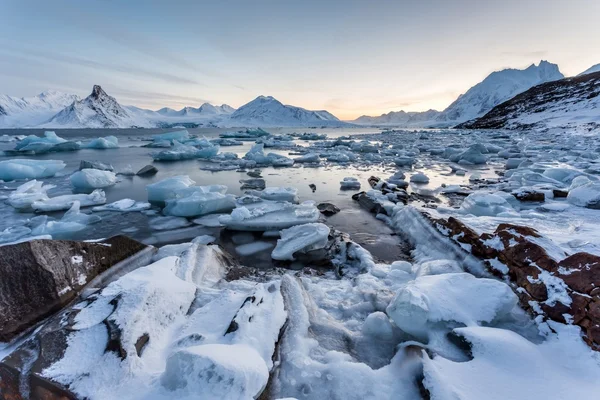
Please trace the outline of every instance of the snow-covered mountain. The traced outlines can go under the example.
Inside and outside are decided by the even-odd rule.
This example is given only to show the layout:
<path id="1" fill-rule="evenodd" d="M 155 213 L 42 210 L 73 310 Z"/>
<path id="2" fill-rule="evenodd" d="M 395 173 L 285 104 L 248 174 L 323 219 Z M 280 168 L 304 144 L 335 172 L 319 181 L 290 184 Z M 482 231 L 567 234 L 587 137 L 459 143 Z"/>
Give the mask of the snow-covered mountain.
<path id="1" fill-rule="evenodd" d="M 600 72 L 600 64 L 596 64 L 578 75 L 576 76 L 580 76 L 596 72 Z"/>
<path id="2" fill-rule="evenodd" d="M 441 113 L 438 111 L 433 109 L 423 112 L 407 112 L 405 111 L 391 112 L 374 117 L 364 115 L 351 122 L 361 125 L 385 126 L 421 127 L 436 124 L 436 119 Z"/>
<path id="3" fill-rule="evenodd" d="M 75 101 L 79 100 L 78 96 L 58 91 L 49 90 L 41 93 L 33 97 L 19 98 L 0 94 L 0 126 L 7 127 L 13 127 L 34 126 L 47 120 L 54 114 Z"/>
<path id="4" fill-rule="evenodd" d="M 349 125 L 325 110 L 313 111 L 298 107 L 289 105 L 285 105 L 271 96 L 258 96 L 257 98 L 242 106 L 233 112 L 226 123 L 229 126 L 241 126 L 245 127 L 262 126 L 295 127 L 318 126 L 340 126 Z"/>
<path id="5" fill-rule="evenodd" d="M 200 107 L 196 108 L 192 107 L 185 107 L 178 111 L 167 107 L 161 109 L 155 112 L 164 116 L 174 117 L 179 116 L 186 117 L 190 116 L 194 117 L 201 116 L 207 116 L 224 115 L 233 113 L 235 110 L 234 108 L 226 104 L 219 106 L 215 106 L 211 104 L 207 103 L 203 103 Z"/>
<path id="6" fill-rule="evenodd" d="M 554 81 L 564 78 L 557 65 L 543 60 L 537 66 L 533 64 L 524 70 L 514 69 L 507 69 L 491 73 L 483 81 L 469 89 L 465 94 L 459 96 L 437 119 L 452 124 L 466 121 L 483 115 L 499 104 L 535 86 L 545 82 Z"/>
<path id="7" fill-rule="evenodd" d="M 583 127 L 596 128 L 600 127 L 600 71 L 570 78 L 544 83 L 536 86 L 495 107 L 482 117 L 457 126 L 460 128 L 487 129 L 506 128 L 510 129 L 529 128 L 558 128 Z"/>
<path id="8" fill-rule="evenodd" d="M 422 113 L 406 112 L 402 111 L 385 114 L 378 117 L 370 117 L 364 116 L 352 122 L 360 124 L 377 125 L 391 125 L 407 127 L 447 127 L 482 116 L 495 106 L 536 85 L 546 82 L 558 80 L 564 78 L 557 65 L 543 60 L 537 65 L 533 64 L 524 70 L 514 69 L 506 69 L 494 72 L 489 75 L 481 82 L 471 88 L 465 93 L 461 95 L 449 106 L 441 112 L 430 110 Z"/>
<path id="9" fill-rule="evenodd" d="M 89 96 L 82 100 L 75 101 L 70 105 L 59 112 L 40 126 L 50 128 L 120 128 L 143 127 L 152 127 L 156 125 L 149 122 L 147 118 L 140 118 L 138 113 L 129 112 L 117 102 L 115 98 L 109 95 L 98 85 L 94 85 L 92 92 Z"/>

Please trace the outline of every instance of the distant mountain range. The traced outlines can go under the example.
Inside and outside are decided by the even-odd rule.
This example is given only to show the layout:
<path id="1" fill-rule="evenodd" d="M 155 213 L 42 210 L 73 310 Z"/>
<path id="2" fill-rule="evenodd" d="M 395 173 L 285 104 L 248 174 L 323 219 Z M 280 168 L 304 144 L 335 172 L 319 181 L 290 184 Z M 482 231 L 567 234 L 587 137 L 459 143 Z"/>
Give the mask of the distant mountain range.
<path id="1" fill-rule="evenodd" d="M 163 108 L 157 111 L 142 109 L 137 107 L 120 105 L 116 99 L 108 94 L 98 85 L 94 85 L 91 94 L 84 99 L 80 99 L 76 96 L 57 92 L 46 92 L 29 99 L 21 99 L 4 96 L 0 96 L 0 127 L 11 128 L 137 128 L 170 127 L 179 125 L 190 126 L 251 127 L 303 127 L 348 126 L 352 124 L 342 121 L 327 111 L 313 111 L 298 107 L 283 104 L 271 96 L 260 96 L 238 109 L 225 104 L 217 106 L 206 103 L 197 108 L 188 107 L 178 110 Z"/>
<path id="2" fill-rule="evenodd" d="M 524 126 L 528 124 L 526 117 L 519 119 L 515 116 L 521 109 L 502 108 L 507 114 L 505 122 L 484 123 L 491 111 L 527 93 L 533 88 L 542 87 L 533 91 L 555 108 L 555 114 L 550 115 L 539 111 L 543 104 L 530 98 L 523 112 L 533 112 L 553 118 L 556 123 L 565 119 L 559 117 L 561 113 L 572 113 L 576 110 L 582 110 L 581 120 L 586 123 L 589 110 L 595 110 L 595 100 L 586 103 L 582 97 L 585 90 L 576 85 L 588 79 L 564 78 L 557 65 L 542 60 L 538 65 L 533 64 L 525 69 L 507 69 L 491 73 L 482 81 L 460 96 L 443 111 L 408 112 L 402 111 L 392 112 L 378 116 L 362 116 L 353 121 L 344 122 L 325 110 L 314 111 L 291 105 L 285 105 L 271 96 L 260 96 L 237 109 L 225 104 L 218 106 L 206 103 L 197 108 L 185 107 L 180 110 L 165 108 L 156 111 L 121 105 L 98 85 L 94 86 L 91 94 L 83 100 L 75 95 L 54 91 L 47 91 L 30 98 L 16 98 L 0 94 L 0 128 L 132 128 L 170 127 L 178 125 L 189 127 L 203 126 L 220 127 L 333 127 L 356 125 L 402 127 L 438 127 L 498 125 L 512 127 Z M 600 63 L 581 73 L 578 77 L 586 77 L 600 71 Z M 498 121 L 501 111 L 494 111 L 494 121 Z M 566 95 L 553 94 L 555 90 L 565 90 Z M 561 106 L 556 101 L 560 97 Z M 536 119 L 529 115 L 531 121 Z M 554 82 L 558 85 L 548 85 Z"/>

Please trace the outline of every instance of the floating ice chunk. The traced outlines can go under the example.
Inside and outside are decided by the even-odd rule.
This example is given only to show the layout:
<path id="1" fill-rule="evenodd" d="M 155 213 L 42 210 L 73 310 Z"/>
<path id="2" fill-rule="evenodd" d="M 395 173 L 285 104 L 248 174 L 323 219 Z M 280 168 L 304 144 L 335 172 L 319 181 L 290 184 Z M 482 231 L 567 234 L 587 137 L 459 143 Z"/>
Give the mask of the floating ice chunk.
<path id="1" fill-rule="evenodd" d="M 22 210 L 31 208 L 32 203 L 36 201 L 41 201 L 49 199 L 47 192 L 50 189 L 56 187 L 53 185 L 43 185 L 43 182 L 34 179 L 21 185 L 13 192 L 8 196 L 8 203 L 17 210 Z"/>
<path id="2" fill-rule="evenodd" d="M 231 214 L 220 217 L 219 221 L 229 229 L 247 231 L 266 231 L 283 229 L 302 224 L 315 222 L 318 220 L 320 213 L 316 207 L 311 203 L 304 203 L 299 205 L 283 202 L 274 202 L 262 201 L 257 203 L 247 204 L 244 206 L 239 206 L 233 210 Z"/>
<path id="3" fill-rule="evenodd" d="M 351 177 L 346 177 L 341 181 L 340 182 L 340 189 L 343 190 L 356 190 L 360 189 L 361 185 L 357 178 Z"/>
<path id="4" fill-rule="evenodd" d="M 411 174 L 410 180 L 411 182 L 416 183 L 424 183 L 424 184 L 429 182 L 429 178 L 424 174 L 420 172 L 417 173 L 412 175 Z"/>
<path id="5" fill-rule="evenodd" d="M 209 214 L 211 215 L 206 215 L 199 218 L 197 218 L 192 221 L 194 224 L 201 225 L 208 227 L 219 227 L 224 226 L 219 222 L 219 218 L 224 215 L 229 215 L 227 214 Z"/>
<path id="6" fill-rule="evenodd" d="M 200 157 L 200 150 L 195 147 L 186 145 L 174 140 L 172 148 L 158 152 L 153 152 L 149 155 L 156 161 L 172 161 L 185 160 L 192 159 Z"/>
<path id="7" fill-rule="evenodd" d="M 457 154 L 455 154 L 449 157 L 450 161 L 456 162 L 459 164 L 484 164 L 487 162 L 488 156 L 483 153 L 487 153 L 487 149 L 484 146 L 477 144 L 471 146 L 466 150 Z"/>
<path id="8" fill-rule="evenodd" d="M 36 212 L 49 212 L 54 211 L 67 210 L 72 207 L 73 203 L 77 200 L 79 202 L 81 207 L 84 207 L 96 205 L 100 205 L 106 203 L 106 199 L 104 191 L 100 189 L 98 189 L 89 194 L 78 194 L 57 196 L 46 200 L 34 201 L 31 206 Z"/>
<path id="9" fill-rule="evenodd" d="M 164 202 L 168 199 L 175 197 L 175 191 L 194 185 L 195 182 L 186 175 L 174 176 L 146 186 L 146 189 L 148 193 L 148 200 L 151 202 Z"/>
<path id="10" fill-rule="evenodd" d="M 168 216 L 161 216 L 150 219 L 148 223 L 151 229 L 156 230 L 171 230 L 189 226 L 191 223 L 187 219 L 182 217 Z"/>
<path id="11" fill-rule="evenodd" d="M 137 202 L 131 199 L 122 199 L 106 205 L 94 207 L 92 210 L 96 212 L 103 211 L 129 212 L 141 211 L 149 209 L 151 207 L 150 203 L 144 202 Z"/>
<path id="12" fill-rule="evenodd" d="M 543 173 L 544 176 L 552 179 L 558 181 L 568 184 L 572 182 L 575 177 L 585 174 L 583 172 L 570 168 L 547 168 Z"/>
<path id="13" fill-rule="evenodd" d="M 129 164 L 117 172 L 117 175 L 130 176 L 135 176 L 136 174 L 131 165 L 132 164 Z"/>
<path id="14" fill-rule="evenodd" d="M 319 163 L 320 161 L 320 156 L 316 153 L 308 153 L 306 154 L 301 156 L 294 159 L 295 164 L 296 163 Z"/>
<path id="15" fill-rule="evenodd" d="M 477 278 L 467 273 L 447 273 L 449 274 L 422 276 L 410 282 L 400 289 L 388 307 L 386 311 L 398 327 L 408 333 L 421 338 L 427 337 L 433 325 L 441 323 L 457 323 L 469 326 L 491 322 L 495 319 L 509 314 L 517 303 L 517 298 L 509 286 L 502 282 L 493 279 Z"/>
<path id="16" fill-rule="evenodd" d="M 241 189 L 242 190 L 250 189 L 259 190 L 264 190 L 266 186 L 266 181 L 262 178 L 251 178 L 249 179 L 242 180 L 238 181 L 242 184 Z"/>
<path id="17" fill-rule="evenodd" d="M 294 253 L 300 252 L 304 253 L 313 250 L 322 249 L 327 245 L 330 228 L 322 223 L 310 223 L 308 224 L 298 225 L 281 231 L 281 238 L 277 241 L 277 245 L 271 255 L 273 259 L 280 260 L 294 260 Z"/>
<path id="18" fill-rule="evenodd" d="M 0 232 L 0 243 L 8 243 L 17 241 L 27 236 L 31 233 L 31 229 L 27 227 L 23 226 L 14 226 L 5 229 L 4 231 Z"/>
<path id="19" fill-rule="evenodd" d="M 101 217 L 94 215 L 88 215 L 80 212 L 80 205 L 79 201 L 74 201 L 71 207 L 59 221 L 48 221 L 39 225 L 32 230 L 32 235 L 45 235 L 45 234 L 54 236 L 59 235 L 76 233 L 86 229 L 88 225 L 99 222 Z"/>
<path id="20" fill-rule="evenodd" d="M 189 217 L 200 216 L 208 214 L 228 212 L 236 207 L 235 196 L 228 194 L 224 194 L 217 192 L 204 192 L 201 190 L 189 191 L 187 188 L 182 191 L 176 194 L 176 198 L 166 200 L 166 206 L 162 212 L 166 215 Z"/>
<path id="21" fill-rule="evenodd" d="M 252 190 L 247 192 L 250 195 L 259 197 L 265 200 L 278 201 L 287 201 L 293 203 L 298 203 L 299 199 L 297 195 L 298 189 L 291 187 L 268 187 L 261 191 Z"/>
<path id="22" fill-rule="evenodd" d="M 113 172 L 109 171 L 94 169 L 82 169 L 82 170 L 75 172 L 70 178 L 71 183 L 75 189 L 84 190 L 105 188 L 114 185 L 117 181 L 116 175 Z"/>
<path id="23" fill-rule="evenodd" d="M 268 242 L 257 241 L 255 242 L 249 243 L 238 246 L 235 249 L 236 253 L 242 256 L 247 256 L 261 252 L 270 249 L 274 246 L 273 244 Z"/>
<path id="24" fill-rule="evenodd" d="M 57 136 L 55 132 L 51 131 L 45 131 L 43 137 L 39 137 L 34 135 L 30 135 L 25 138 L 17 143 L 15 150 L 21 151 L 29 145 L 38 143 L 45 144 L 53 145 L 66 142 L 68 141 Z"/>
<path id="25" fill-rule="evenodd" d="M 508 158 L 505 165 L 505 169 L 514 169 L 518 168 L 521 163 L 526 159 L 523 158 Z"/>
<path id="26" fill-rule="evenodd" d="M 589 208 L 596 209 L 600 209 L 600 183 L 594 182 L 590 182 L 588 183 L 577 187 L 569 191 L 567 198 L 568 202 L 576 206 Z"/>
<path id="27" fill-rule="evenodd" d="M 88 169 L 94 169 L 108 171 L 113 171 L 114 173 L 114 167 L 109 163 L 107 163 L 99 161 L 92 161 L 80 160 L 79 170 Z"/>
<path id="28" fill-rule="evenodd" d="M 62 161 L 58 160 L 41 160 L 19 159 L 18 159 L 0 161 L 0 179 L 6 181 L 26 179 L 36 179 L 53 177 L 57 172 L 65 168 L 66 164 Z"/>
<path id="29" fill-rule="evenodd" d="M 169 132 L 161 134 L 153 135 L 153 139 L 155 142 L 166 141 L 174 141 L 172 140 L 180 141 L 184 141 L 189 139 L 189 135 L 188 131 L 184 129 L 179 131 Z"/>
<path id="30" fill-rule="evenodd" d="M 207 344 L 186 348 L 176 352 L 168 358 L 165 371 L 160 378 L 161 384 L 167 389 L 176 392 L 178 397 L 193 397 L 207 399 L 250 399 L 257 398 L 261 391 L 267 384 L 269 373 L 266 363 L 255 349 L 245 344 Z"/>
<path id="31" fill-rule="evenodd" d="M 394 159 L 394 163 L 399 166 L 411 166 L 415 163 L 415 159 L 412 157 L 405 156 L 401 156 Z"/>
<path id="32" fill-rule="evenodd" d="M 260 165 L 287 166 L 293 166 L 294 160 L 284 156 L 274 153 L 268 153 L 266 156 L 264 153 L 264 143 L 256 143 L 246 154 L 243 159 L 254 161 Z"/>
<path id="33" fill-rule="evenodd" d="M 88 143 L 82 147 L 93 149 L 112 149 L 119 148 L 118 138 L 114 136 L 108 136 L 106 137 L 101 137 L 92 140 Z"/>
<path id="34" fill-rule="evenodd" d="M 478 216 L 495 216 L 503 212 L 507 212 L 514 211 L 513 207 L 508 202 L 505 198 L 499 195 L 486 192 L 475 192 L 466 197 L 462 204 L 460 209 L 462 213 Z"/>
<path id="35" fill-rule="evenodd" d="M 329 161 L 337 162 L 342 163 L 346 163 L 357 160 L 357 156 L 351 152 L 347 151 L 336 151 L 338 152 L 333 152 L 326 154 L 326 159 Z"/>

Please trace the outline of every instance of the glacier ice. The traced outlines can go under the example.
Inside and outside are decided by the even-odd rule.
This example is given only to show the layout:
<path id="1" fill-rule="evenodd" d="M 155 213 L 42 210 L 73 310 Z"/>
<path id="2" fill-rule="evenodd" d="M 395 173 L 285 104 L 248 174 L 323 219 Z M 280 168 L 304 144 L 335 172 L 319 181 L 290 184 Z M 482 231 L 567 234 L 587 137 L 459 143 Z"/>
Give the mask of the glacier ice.
<path id="1" fill-rule="evenodd" d="M 48 221 L 48 217 L 42 215 L 43 221 L 33 228 L 31 234 L 36 236 L 39 235 L 50 235 L 52 236 L 76 233 L 86 229 L 88 225 L 99 222 L 101 217 L 94 215 L 88 215 L 80 212 L 80 203 L 76 199 L 72 204 L 71 208 L 67 211 L 61 219 L 57 221 L 53 220 Z"/>
<path id="2" fill-rule="evenodd" d="M 150 203 L 144 202 L 138 202 L 134 200 L 130 199 L 123 199 L 101 206 L 95 206 L 92 210 L 96 212 L 105 211 L 128 212 L 131 212 L 147 210 L 151 208 Z"/>
<path id="3" fill-rule="evenodd" d="M 60 160 L 42 160 L 20 159 L 13 159 L 0 161 L 0 179 L 6 181 L 29 179 L 51 178 L 59 171 L 65 168 L 66 164 Z"/>
<path id="4" fill-rule="evenodd" d="M 9 195 L 7 200 L 10 205 L 18 210 L 23 210 L 30 209 L 33 202 L 38 201 L 48 200 L 47 191 L 55 187 L 54 185 L 45 185 L 40 181 L 34 179 L 21 185 L 13 192 Z"/>
<path id="5" fill-rule="evenodd" d="M 174 140 L 173 142 L 173 146 L 168 149 L 158 152 L 153 152 L 149 155 L 156 161 L 173 161 L 193 159 L 199 157 L 199 150 L 195 147 L 186 145 Z"/>
<path id="6" fill-rule="evenodd" d="M 244 159 L 256 162 L 257 165 L 269 165 L 282 167 L 283 166 L 290 166 L 294 164 L 294 160 L 284 156 L 274 153 L 269 153 L 265 155 L 264 150 L 264 143 L 257 143 L 245 154 Z"/>
<path id="7" fill-rule="evenodd" d="M 327 244 L 330 230 L 329 227 L 321 223 L 307 223 L 309 224 L 297 225 L 280 231 L 281 237 L 277 242 L 276 248 L 272 252 L 272 258 L 278 260 L 294 260 L 294 253 L 300 252 L 304 253 L 310 251 L 324 248 Z"/>
<path id="8" fill-rule="evenodd" d="M 494 193 L 488 193 L 480 191 L 481 192 L 475 192 L 467 196 L 463 202 L 460 209 L 463 213 L 478 216 L 495 216 L 501 213 L 515 211 L 506 198 Z"/>
<path id="9" fill-rule="evenodd" d="M 285 202 L 260 201 L 252 204 L 239 205 L 228 215 L 221 216 L 218 221 L 229 229 L 245 231 L 266 231 L 283 229 L 302 224 L 315 222 L 319 219 L 320 213 L 313 203 L 304 203 L 297 205 Z"/>
<path id="10" fill-rule="evenodd" d="M 437 324 L 444 323 L 450 326 L 457 323 L 469 326 L 491 322 L 510 313 L 517 303 L 517 298 L 510 287 L 504 283 L 493 279 L 477 278 L 468 273 L 445 273 L 447 274 L 421 276 L 409 282 L 397 292 L 395 297 L 387 308 L 386 312 L 400 329 L 419 338 L 427 337 Z"/>
<path id="11" fill-rule="evenodd" d="M 182 130 L 160 134 L 153 135 L 153 139 L 155 142 L 166 141 L 184 141 L 189 139 L 189 135 L 188 131 L 184 129 L 185 130 Z"/>
<path id="12" fill-rule="evenodd" d="M 147 185 L 146 189 L 148 193 L 148 201 L 151 202 L 163 203 L 167 200 L 175 196 L 175 191 L 193 186 L 195 182 L 186 175 L 181 175 L 167 178 L 155 183 Z"/>
<path id="13" fill-rule="evenodd" d="M 64 195 L 53 197 L 49 199 L 36 201 L 31 205 L 34 210 L 38 212 L 50 212 L 54 211 L 67 210 L 72 207 L 73 203 L 77 200 L 79 202 L 81 207 L 100 205 L 106 203 L 106 199 L 104 191 L 100 189 L 96 189 L 91 194 L 82 194 Z"/>
<path id="14" fill-rule="evenodd" d="M 286 201 L 292 203 L 298 203 L 299 199 L 297 194 L 298 190 L 293 187 L 267 187 L 261 191 L 253 190 L 247 191 L 247 194 L 254 196 L 259 197 L 265 200 L 278 201 Z"/>
<path id="15" fill-rule="evenodd" d="M 361 185 L 357 178 L 351 177 L 345 177 L 341 182 L 340 180 L 341 190 L 356 190 L 360 189 Z"/>
<path id="16" fill-rule="evenodd" d="M 86 190 L 106 188 L 113 185 L 118 181 L 114 172 L 95 169 L 82 169 L 82 170 L 75 172 L 70 178 L 71 183 L 74 188 L 80 190 Z"/>
<path id="17" fill-rule="evenodd" d="M 166 215 L 189 217 L 202 216 L 207 214 L 220 213 L 231 211 L 236 205 L 234 195 L 222 193 L 228 188 L 217 185 L 212 186 L 193 186 L 175 191 L 173 198 L 166 200 L 166 206 L 162 212 Z"/>
<path id="18" fill-rule="evenodd" d="M 84 145 L 83 146 L 84 148 L 95 149 L 112 149 L 119 148 L 118 138 L 114 136 L 108 136 L 106 137 L 100 137 L 92 140 Z"/>

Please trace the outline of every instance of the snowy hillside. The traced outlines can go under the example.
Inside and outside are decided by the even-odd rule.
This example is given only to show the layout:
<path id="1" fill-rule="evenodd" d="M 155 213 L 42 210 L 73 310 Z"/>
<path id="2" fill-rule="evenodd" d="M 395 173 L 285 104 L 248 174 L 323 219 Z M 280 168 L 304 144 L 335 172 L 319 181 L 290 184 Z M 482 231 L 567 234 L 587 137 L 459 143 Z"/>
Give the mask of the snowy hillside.
<path id="1" fill-rule="evenodd" d="M 436 124 L 436 118 L 440 115 L 439 111 L 433 109 L 423 112 L 404 112 L 406 111 L 391 112 L 375 117 L 364 115 L 351 122 L 361 125 L 392 126 L 415 127 L 422 127 Z"/>
<path id="2" fill-rule="evenodd" d="M 600 126 L 600 72 L 596 72 L 546 83 L 536 86 L 497 106 L 484 116 L 459 126 L 465 128 L 484 129 L 507 128 L 511 129 L 532 127 L 541 128 L 586 126 L 593 127 Z"/>
<path id="3" fill-rule="evenodd" d="M 564 78 L 557 65 L 542 60 L 537 66 L 533 64 L 524 70 L 512 69 L 506 69 L 501 71 L 493 72 L 480 83 L 474 86 L 443 111 L 437 120 L 452 123 L 464 122 L 483 115 L 495 106 L 536 85 L 546 82 L 558 80 Z"/>
<path id="4" fill-rule="evenodd" d="M 596 72 L 600 72 L 600 64 L 596 64 L 578 75 L 579 76 L 580 76 Z"/>
<path id="5" fill-rule="evenodd" d="M 144 118 L 136 118 L 137 114 L 130 113 L 117 102 L 115 98 L 110 96 L 98 85 L 94 85 L 92 92 L 89 96 L 82 100 L 76 101 L 52 117 L 49 121 L 42 124 L 42 127 L 53 128 L 120 128 L 143 127 L 151 127 L 156 126 Z"/>
<path id="6" fill-rule="evenodd" d="M 307 110 L 303 108 L 283 104 L 271 96 L 260 96 L 236 110 L 230 117 L 228 121 L 223 121 L 229 126 L 242 126 L 246 127 L 259 126 L 293 126 L 297 127 L 306 126 L 343 126 L 348 124 L 339 120 L 339 119 L 330 113 L 324 110 L 316 111 Z"/>
<path id="7" fill-rule="evenodd" d="M 76 95 L 51 90 L 45 91 L 36 96 L 27 98 L 18 98 L 0 94 L 0 127 L 15 127 L 34 126 L 47 120 L 56 113 L 79 99 Z"/>

